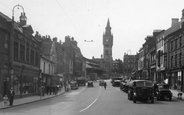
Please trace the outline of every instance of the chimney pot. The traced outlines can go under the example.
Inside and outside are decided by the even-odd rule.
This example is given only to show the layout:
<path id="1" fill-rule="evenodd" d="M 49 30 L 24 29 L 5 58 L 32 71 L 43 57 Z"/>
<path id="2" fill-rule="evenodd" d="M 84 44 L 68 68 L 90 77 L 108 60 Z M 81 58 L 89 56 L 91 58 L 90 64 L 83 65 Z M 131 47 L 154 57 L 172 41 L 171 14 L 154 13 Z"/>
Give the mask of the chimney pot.
<path id="1" fill-rule="evenodd" d="M 179 19 L 177 18 L 172 18 L 172 21 L 171 26 L 172 26 L 179 22 Z"/>

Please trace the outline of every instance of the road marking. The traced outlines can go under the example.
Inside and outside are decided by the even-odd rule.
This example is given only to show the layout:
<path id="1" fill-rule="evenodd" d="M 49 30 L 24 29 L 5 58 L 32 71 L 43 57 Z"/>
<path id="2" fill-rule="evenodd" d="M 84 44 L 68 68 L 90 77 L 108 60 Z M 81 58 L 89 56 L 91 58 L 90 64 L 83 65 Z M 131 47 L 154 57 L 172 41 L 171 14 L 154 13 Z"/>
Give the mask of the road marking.
<path id="1" fill-rule="evenodd" d="M 97 97 L 90 105 L 85 108 L 79 111 L 82 112 L 84 111 L 93 105 L 97 100 Z"/>
<path id="2" fill-rule="evenodd" d="M 89 108 L 96 102 L 100 95 L 101 91 L 101 87 L 100 86 L 100 90 L 96 99 L 89 105 L 85 108 L 79 111 L 80 112 L 82 112 L 88 109 Z"/>

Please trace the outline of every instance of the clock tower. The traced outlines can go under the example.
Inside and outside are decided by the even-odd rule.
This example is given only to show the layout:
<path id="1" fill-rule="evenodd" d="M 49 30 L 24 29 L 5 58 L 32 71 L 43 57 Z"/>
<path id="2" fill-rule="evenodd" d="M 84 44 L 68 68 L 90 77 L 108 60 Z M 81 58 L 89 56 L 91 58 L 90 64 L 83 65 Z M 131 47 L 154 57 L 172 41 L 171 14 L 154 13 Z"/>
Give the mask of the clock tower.
<path id="1" fill-rule="evenodd" d="M 104 60 L 107 61 L 112 61 L 112 52 L 113 40 L 113 36 L 111 32 L 111 29 L 109 19 L 108 19 L 106 28 L 104 29 L 106 29 L 104 34 L 103 35 L 103 52 Z"/>
<path id="2" fill-rule="evenodd" d="M 106 28 L 105 29 L 105 33 L 103 33 L 103 59 L 105 63 L 106 61 L 105 67 L 106 65 L 106 69 L 110 72 L 112 68 L 112 61 L 113 63 L 112 52 L 113 40 L 113 36 L 111 32 L 111 29 L 109 19 L 108 19 Z"/>

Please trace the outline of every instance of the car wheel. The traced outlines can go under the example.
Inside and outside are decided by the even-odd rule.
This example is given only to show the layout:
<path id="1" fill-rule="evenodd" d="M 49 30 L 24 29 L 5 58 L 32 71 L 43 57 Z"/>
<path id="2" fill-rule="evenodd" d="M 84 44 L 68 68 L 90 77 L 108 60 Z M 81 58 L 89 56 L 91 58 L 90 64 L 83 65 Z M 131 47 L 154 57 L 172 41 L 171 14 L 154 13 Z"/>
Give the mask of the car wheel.
<path id="1" fill-rule="evenodd" d="M 172 96 L 171 97 L 170 95 L 169 100 L 172 101 Z"/>
<path id="2" fill-rule="evenodd" d="M 154 103 L 154 97 L 151 98 L 151 103 Z"/>
<path id="3" fill-rule="evenodd" d="M 157 100 L 160 100 L 159 96 L 157 96 Z"/>
<path id="4" fill-rule="evenodd" d="M 133 96 L 133 102 L 136 103 L 136 98 L 137 97 Z"/>
<path id="5" fill-rule="evenodd" d="M 130 96 L 128 92 L 128 100 L 130 100 Z"/>

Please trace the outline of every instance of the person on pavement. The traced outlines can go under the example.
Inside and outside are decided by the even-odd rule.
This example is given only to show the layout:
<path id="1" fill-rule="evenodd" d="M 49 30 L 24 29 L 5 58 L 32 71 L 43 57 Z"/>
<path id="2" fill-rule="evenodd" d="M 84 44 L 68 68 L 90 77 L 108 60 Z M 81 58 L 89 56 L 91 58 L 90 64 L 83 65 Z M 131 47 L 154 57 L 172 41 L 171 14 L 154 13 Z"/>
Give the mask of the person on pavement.
<path id="1" fill-rule="evenodd" d="M 11 87 L 11 88 L 8 94 L 9 94 L 9 102 L 10 106 L 13 106 L 13 104 L 15 93 L 13 89 L 13 87 Z"/>
<path id="2" fill-rule="evenodd" d="M 104 80 L 104 88 L 105 90 L 107 85 L 105 81 Z"/>

